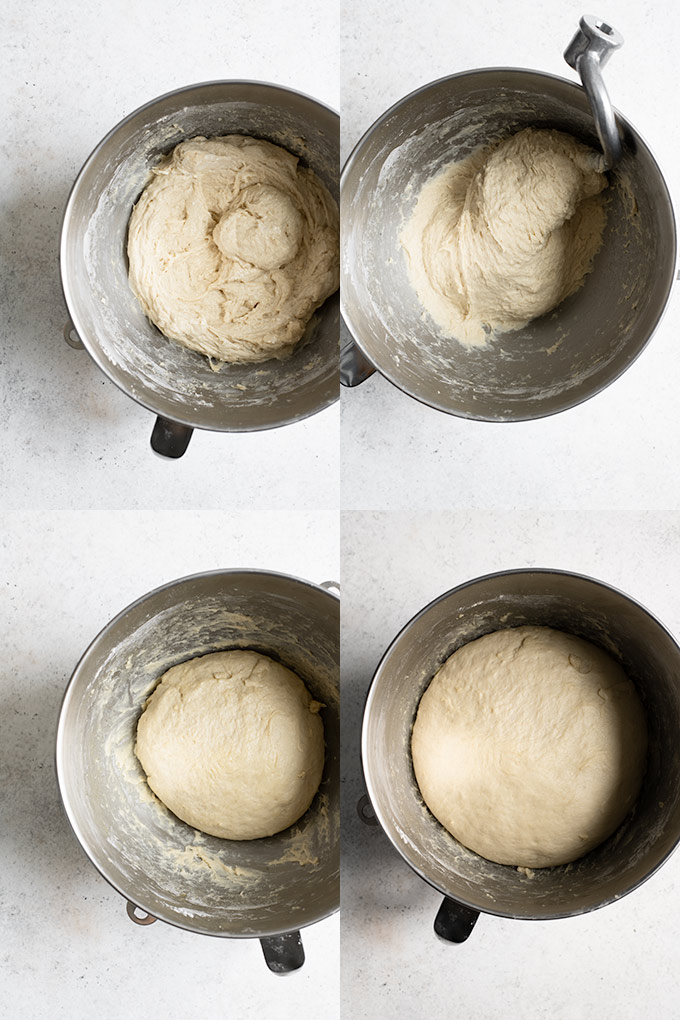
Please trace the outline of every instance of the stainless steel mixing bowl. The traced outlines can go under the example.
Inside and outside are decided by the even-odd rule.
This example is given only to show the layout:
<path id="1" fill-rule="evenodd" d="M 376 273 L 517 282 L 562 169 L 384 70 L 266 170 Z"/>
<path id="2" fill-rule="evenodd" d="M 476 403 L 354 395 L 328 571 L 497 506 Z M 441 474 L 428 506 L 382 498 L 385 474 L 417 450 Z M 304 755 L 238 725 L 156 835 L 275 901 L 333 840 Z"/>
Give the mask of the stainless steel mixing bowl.
<path id="1" fill-rule="evenodd" d="M 680 650 L 670 633 L 646 609 L 626 595 L 598 581 L 575 574 L 551 570 L 519 570 L 487 575 L 447 592 L 418 613 L 393 641 L 378 667 L 367 698 L 362 735 L 362 758 L 368 793 L 377 818 L 398 852 L 419 875 L 446 896 L 435 925 L 438 933 L 456 942 L 468 936 L 479 912 L 524 919 L 547 919 L 579 914 L 608 904 L 639 886 L 666 860 L 680 839 Z M 460 646 L 491 631 L 528 624 L 551 627 L 573 633 L 603 647 L 620 662 L 636 686 L 645 709 L 650 739 L 646 774 L 637 804 L 619 829 L 596 849 L 570 865 L 526 872 L 488 861 L 459 844 L 427 810 L 415 780 L 410 751 L 411 730 L 420 698 L 439 666 Z"/>
<path id="2" fill-rule="evenodd" d="M 253 365 L 229 365 L 214 373 L 207 358 L 166 339 L 147 319 L 128 285 L 127 228 L 132 208 L 150 178 L 150 169 L 182 140 L 200 135 L 212 136 L 236 133 L 260 137 L 285 147 L 318 174 L 337 199 L 338 195 L 339 116 L 316 100 L 287 88 L 258 82 L 222 81 L 190 86 L 155 99 L 125 118 L 100 142 L 79 173 L 68 200 L 62 228 L 60 255 L 63 291 L 75 331 L 97 364 L 126 394 L 162 418 L 153 443 L 158 452 L 176 456 L 184 452 L 192 428 L 239 432 L 261 430 L 292 423 L 320 411 L 338 398 L 339 298 L 331 297 L 313 317 L 305 336 L 290 359 Z"/>
<path id="3" fill-rule="evenodd" d="M 341 300 L 343 316 L 361 352 L 395 385 L 427 405 L 467 418 L 497 421 L 533 419 L 560 411 L 593 396 L 625 371 L 649 341 L 667 303 L 675 271 L 676 229 L 669 193 L 659 167 L 639 134 L 621 114 L 616 114 L 624 151 L 620 163 L 609 174 L 605 241 L 582 288 L 552 312 L 520 330 L 495 338 L 486 349 L 468 349 L 442 334 L 423 309 L 410 282 L 399 235 L 424 183 L 450 162 L 529 125 L 565 131 L 599 150 L 599 141 L 584 88 L 558 77 L 529 70 L 500 68 L 461 73 L 426 85 L 394 105 L 364 135 L 345 164 L 341 184 L 342 250 Z"/>
<path id="4" fill-rule="evenodd" d="M 260 938 L 272 969 L 289 969 L 303 962 L 298 930 L 333 913 L 339 906 L 339 600 L 324 587 L 281 574 L 259 571 L 225 570 L 191 576 L 165 585 L 133 603 L 106 626 L 85 652 L 67 687 L 58 724 L 56 759 L 59 787 L 68 818 L 81 845 L 96 868 L 130 902 L 151 916 L 191 931 L 209 935 Z M 326 760 L 321 786 L 309 810 L 294 826 L 272 837 L 249 841 L 228 841 L 197 832 L 166 810 L 150 791 L 134 751 L 135 728 L 144 702 L 163 672 L 176 663 L 217 650 L 235 647 L 253 648 L 278 659 L 302 677 L 313 696 L 323 703 Z"/>

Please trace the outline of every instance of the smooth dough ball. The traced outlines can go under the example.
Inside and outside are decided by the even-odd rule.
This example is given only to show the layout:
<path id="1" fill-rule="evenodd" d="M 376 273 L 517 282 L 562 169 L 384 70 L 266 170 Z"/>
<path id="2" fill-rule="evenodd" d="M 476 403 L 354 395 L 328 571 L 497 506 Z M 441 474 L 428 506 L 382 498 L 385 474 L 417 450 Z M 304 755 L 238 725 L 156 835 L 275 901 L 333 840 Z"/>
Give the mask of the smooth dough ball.
<path id="1" fill-rule="evenodd" d="M 462 646 L 439 669 L 420 701 L 412 734 L 412 756 L 416 779 L 425 802 L 437 819 L 465 846 L 493 862 L 535 868 L 566 864 L 586 854 L 616 830 L 638 797 L 645 766 L 647 732 L 644 711 L 633 684 L 613 658 L 594 645 L 572 635 L 544 627 L 521 627 L 492 633 Z"/>
<path id="2" fill-rule="evenodd" d="M 337 289 L 339 282 L 339 212 L 335 201 L 319 177 L 288 151 L 267 141 L 238 135 L 209 138 L 199 137 L 182 142 L 152 170 L 153 176 L 131 214 L 128 234 L 129 282 L 146 316 L 169 338 L 220 362 L 253 363 L 289 356 L 302 337 L 315 310 Z"/>
<path id="3" fill-rule="evenodd" d="M 195 828 L 226 839 L 245 840 L 273 835 L 297 821 L 310 805 L 320 783 L 324 764 L 323 722 L 318 714 L 323 705 L 313 700 L 300 677 L 265 655 L 252 651 L 234 650 L 214 653 L 184 662 L 166 671 L 146 704 L 138 724 L 136 750 L 151 789 L 176 816 Z"/>
<path id="4" fill-rule="evenodd" d="M 581 286 L 602 243 L 606 215 L 600 192 L 607 187 L 607 178 L 601 170 L 601 156 L 571 136 L 559 131 L 527 128 L 493 146 L 484 148 L 450 165 L 423 186 L 413 213 L 402 232 L 401 242 L 406 252 L 410 276 L 420 301 L 443 332 L 470 347 L 486 344 L 489 331 L 503 332 L 518 329 L 551 310 Z"/>

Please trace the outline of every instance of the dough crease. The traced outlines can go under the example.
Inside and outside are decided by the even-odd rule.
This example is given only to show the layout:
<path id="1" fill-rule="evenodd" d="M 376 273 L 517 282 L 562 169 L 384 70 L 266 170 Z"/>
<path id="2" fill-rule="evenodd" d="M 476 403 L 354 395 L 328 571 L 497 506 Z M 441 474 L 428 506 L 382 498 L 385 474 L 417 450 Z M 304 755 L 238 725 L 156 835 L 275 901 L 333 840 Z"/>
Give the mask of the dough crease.
<path id="1" fill-rule="evenodd" d="M 153 177 L 132 211 L 128 235 L 129 282 L 147 317 L 169 338 L 218 362 L 253 363 L 289 356 L 302 337 L 315 310 L 337 289 L 339 280 L 339 221 L 337 204 L 315 173 L 299 166 L 297 156 L 267 141 L 237 135 L 209 138 L 198 137 L 181 143 L 152 170 Z"/>

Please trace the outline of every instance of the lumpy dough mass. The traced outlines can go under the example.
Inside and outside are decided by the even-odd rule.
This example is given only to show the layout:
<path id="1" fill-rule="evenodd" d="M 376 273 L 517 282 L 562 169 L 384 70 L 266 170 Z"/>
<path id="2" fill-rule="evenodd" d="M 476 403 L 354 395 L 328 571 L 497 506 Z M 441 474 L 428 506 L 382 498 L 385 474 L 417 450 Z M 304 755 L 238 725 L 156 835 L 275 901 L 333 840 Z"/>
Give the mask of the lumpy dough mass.
<path id="1" fill-rule="evenodd" d="M 134 208 L 128 229 L 129 282 L 146 315 L 166 336 L 215 360 L 239 363 L 288 357 L 302 336 L 314 312 L 339 286 L 339 229 L 337 204 L 315 173 L 299 166 L 297 157 L 273 143 L 244 136 L 234 135 L 208 139 L 199 137 L 181 143 L 153 169 L 153 177 Z"/>
<path id="2" fill-rule="evenodd" d="M 323 724 L 318 712 L 324 706 L 313 700 L 300 677 L 267 656 L 251 651 L 234 650 L 209 654 L 180 664 L 167 671 L 148 700 L 139 721 L 135 751 L 152 790 L 171 811 L 194 828 L 227 839 L 244 840 L 273 835 L 294 823 L 309 807 L 321 781 L 324 762 Z"/>
<path id="3" fill-rule="evenodd" d="M 647 733 L 643 709 L 633 685 L 620 666 L 605 651 L 573 635 L 542 627 L 522 627 L 492 633 L 462 646 L 440 668 L 421 699 L 412 733 L 412 761 L 422 797 L 436 818 L 465 846 L 495 863 L 534 868 L 566 864 L 586 854 L 616 830 L 638 797 L 645 765 Z"/>
<path id="4" fill-rule="evenodd" d="M 401 234 L 401 243 L 406 252 L 410 277 L 422 305 L 442 331 L 469 347 L 485 345 L 490 333 L 518 329 L 551 310 L 581 286 L 601 245 L 606 216 L 601 193 L 608 183 L 600 169 L 601 157 L 571 136 L 558 131 L 527 128 L 492 147 L 478 150 L 467 158 L 451 164 L 423 186 L 413 212 Z"/>

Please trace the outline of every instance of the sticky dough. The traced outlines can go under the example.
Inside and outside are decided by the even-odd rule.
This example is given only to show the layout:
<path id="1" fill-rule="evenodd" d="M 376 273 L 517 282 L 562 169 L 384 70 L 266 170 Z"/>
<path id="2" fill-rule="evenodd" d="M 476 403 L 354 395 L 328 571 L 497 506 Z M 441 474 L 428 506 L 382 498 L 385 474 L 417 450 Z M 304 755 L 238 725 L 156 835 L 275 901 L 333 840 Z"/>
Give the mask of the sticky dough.
<path id="1" fill-rule="evenodd" d="M 152 790 L 171 811 L 194 828 L 222 838 L 244 840 L 273 835 L 294 823 L 309 807 L 321 781 L 324 761 L 323 724 L 318 712 L 324 706 L 314 701 L 300 678 L 282 665 L 257 652 L 232 650 L 194 658 L 167 671 L 148 700 L 139 721 L 135 751 Z"/>
<path id="2" fill-rule="evenodd" d="M 208 139 L 200 137 L 180 143 L 153 171 L 153 177 L 134 208 L 128 229 L 129 282 L 146 315 L 166 336 L 216 360 L 231 362 L 258 362 L 290 355 L 315 311 L 339 286 L 338 206 L 315 172 L 299 166 L 297 158 L 285 149 L 265 141 L 237 135 Z"/>
<path id="3" fill-rule="evenodd" d="M 492 147 L 482 149 L 450 165 L 423 186 L 413 212 L 400 235 L 407 256 L 410 278 L 422 305 L 443 332 L 469 347 L 485 345 L 491 332 L 504 332 L 521 328 L 535 318 L 549 312 L 581 286 L 601 245 L 606 216 L 601 193 L 608 183 L 601 169 L 602 158 L 571 136 L 558 131 L 527 128 Z"/>
<path id="4" fill-rule="evenodd" d="M 421 699 L 412 733 L 412 759 L 419 788 L 430 811 L 463 845 L 492 861 L 523 867 L 538 868 L 568 863 L 584 855 L 615 831 L 637 798 L 644 770 L 647 736 L 643 709 L 633 685 L 618 664 L 600 648 L 571 635 L 543 627 L 523 627 L 491 633 L 460 648 L 440 668 Z"/>

